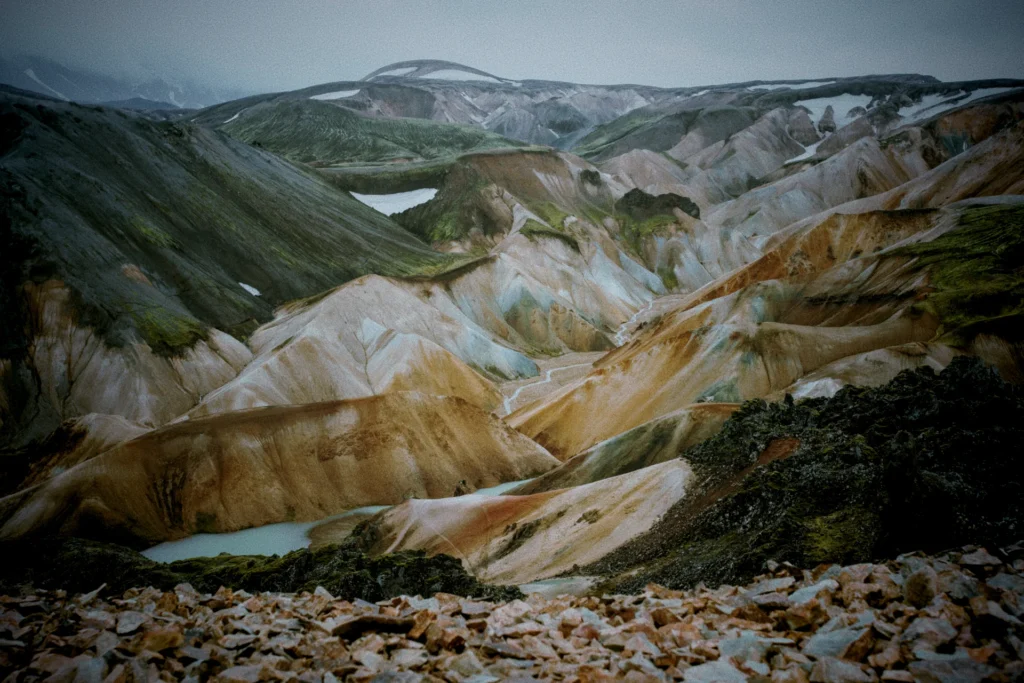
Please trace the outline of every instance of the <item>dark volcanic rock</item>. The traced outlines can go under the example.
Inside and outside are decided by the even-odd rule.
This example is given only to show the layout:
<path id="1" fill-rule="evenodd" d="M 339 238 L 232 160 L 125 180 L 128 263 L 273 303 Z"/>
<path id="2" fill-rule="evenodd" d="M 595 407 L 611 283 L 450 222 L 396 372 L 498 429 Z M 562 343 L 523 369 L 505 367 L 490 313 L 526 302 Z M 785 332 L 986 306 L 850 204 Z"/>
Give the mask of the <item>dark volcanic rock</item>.
<path id="1" fill-rule="evenodd" d="M 671 212 L 676 208 L 695 218 L 700 218 L 700 209 L 691 199 L 672 193 L 660 194 L 656 196 L 649 194 L 638 188 L 626 193 L 617 203 L 617 209 L 634 220 L 641 221 Z"/>
<path id="2" fill-rule="evenodd" d="M 446 555 L 427 556 L 421 551 L 407 551 L 375 558 L 343 546 L 329 546 L 315 550 L 298 550 L 283 556 L 244 556 L 223 554 L 210 558 L 198 558 L 165 564 L 154 562 L 129 548 L 79 539 L 53 539 L 45 541 L 1 543 L 4 558 L 18 558 L 0 565 L 0 592 L 15 593 L 20 586 L 30 585 L 36 588 L 57 588 L 73 592 L 89 591 L 105 583 L 109 592 L 116 593 L 131 587 L 146 586 L 169 589 L 180 583 L 190 583 L 199 590 L 212 592 L 223 586 L 235 589 L 289 592 L 312 591 L 319 586 L 340 598 L 376 601 L 403 594 L 430 594 L 438 592 L 511 600 L 521 594 L 517 589 L 484 585 L 468 574 L 457 559 Z"/>
<path id="3" fill-rule="evenodd" d="M 697 476 L 692 495 L 677 503 L 654 528 L 583 572 L 616 574 L 638 566 L 641 571 L 619 582 L 615 588 L 630 590 L 654 581 L 672 587 L 737 580 L 754 575 L 769 559 L 811 565 L 826 562 L 859 562 L 918 549 L 932 551 L 970 542 L 997 542 L 1018 536 L 1024 524 L 1024 500 L 1019 494 L 1024 478 L 1019 445 L 1024 437 L 1024 394 L 978 361 L 961 356 L 939 376 L 929 369 L 906 371 L 886 386 L 870 389 L 846 387 L 832 398 L 770 404 L 760 400 L 749 401 L 726 423 L 719 434 L 685 453 Z M 934 588 L 926 580 L 912 598 L 922 604 Z"/>
<path id="4" fill-rule="evenodd" d="M 832 106 L 828 105 L 819 122 L 818 123 L 818 129 L 822 134 L 835 132 L 836 128 L 834 117 L 834 110 Z"/>

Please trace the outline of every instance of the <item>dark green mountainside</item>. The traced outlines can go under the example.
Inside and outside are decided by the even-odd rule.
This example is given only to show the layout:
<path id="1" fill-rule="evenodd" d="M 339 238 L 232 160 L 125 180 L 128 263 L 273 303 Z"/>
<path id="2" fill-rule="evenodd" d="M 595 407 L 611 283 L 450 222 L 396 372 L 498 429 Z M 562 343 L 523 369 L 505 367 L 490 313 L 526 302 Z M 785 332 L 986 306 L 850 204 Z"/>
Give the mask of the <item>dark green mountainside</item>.
<path id="1" fill-rule="evenodd" d="M 242 110 L 234 120 L 215 121 L 211 112 L 196 118 L 198 122 L 218 127 L 237 139 L 274 152 L 293 161 L 322 166 L 361 162 L 374 162 L 396 160 L 411 161 L 454 157 L 463 153 L 522 146 L 526 143 L 513 141 L 477 127 L 417 119 L 395 118 L 371 118 L 328 102 L 309 99 L 292 99 L 267 102 Z"/>
<path id="2" fill-rule="evenodd" d="M 455 259 L 438 254 L 391 221 L 310 172 L 207 128 L 154 122 L 120 111 L 0 94 L 0 203 L 5 220 L 0 236 L 5 334 L 2 357 L 16 357 L 23 342 L 20 284 L 27 280 L 62 279 L 78 299 L 76 309 L 85 322 L 100 330 L 109 344 L 120 345 L 141 337 L 157 352 L 172 354 L 191 345 L 211 325 L 241 337 L 270 317 L 275 306 L 286 301 L 315 294 L 363 274 L 415 275 L 444 270 Z M 261 296 L 250 295 L 239 283 L 257 288 Z"/>

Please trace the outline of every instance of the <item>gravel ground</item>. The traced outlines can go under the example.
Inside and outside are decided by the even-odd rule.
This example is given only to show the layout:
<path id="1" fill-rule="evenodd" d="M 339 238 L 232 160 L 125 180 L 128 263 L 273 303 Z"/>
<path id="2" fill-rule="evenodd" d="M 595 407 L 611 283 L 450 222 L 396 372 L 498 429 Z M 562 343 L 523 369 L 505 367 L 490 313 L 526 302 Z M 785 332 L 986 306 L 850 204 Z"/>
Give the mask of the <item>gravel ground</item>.
<path id="1" fill-rule="evenodd" d="M 848 683 L 875 681 L 1010 681 L 1024 679 L 1024 543 L 1001 549 L 970 547 L 936 556 L 906 555 L 885 564 L 825 565 L 809 570 L 771 563 L 766 574 L 746 585 L 674 591 L 651 584 L 642 594 L 528 599 L 494 604 L 441 593 L 428 598 L 401 597 L 375 604 L 337 599 L 321 588 L 311 594 L 249 593 L 225 589 L 202 595 L 185 583 L 166 593 L 152 588 L 132 589 L 119 596 L 106 596 L 102 589 L 73 597 L 61 591 L 26 591 L 22 595 L 0 597 L 0 668 L 4 681 L 106 682 L 175 680 L 264 681 L 484 681 L 545 679 L 569 681 L 609 680 L 718 682 L 745 681 Z"/>

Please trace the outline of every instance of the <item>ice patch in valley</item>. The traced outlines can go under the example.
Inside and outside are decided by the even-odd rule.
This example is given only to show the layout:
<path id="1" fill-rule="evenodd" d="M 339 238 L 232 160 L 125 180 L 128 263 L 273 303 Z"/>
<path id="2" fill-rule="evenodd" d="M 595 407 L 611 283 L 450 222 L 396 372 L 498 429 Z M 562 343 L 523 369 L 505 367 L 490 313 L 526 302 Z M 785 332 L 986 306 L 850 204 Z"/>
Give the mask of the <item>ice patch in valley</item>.
<path id="1" fill-rule="evenodd" d="M 359 93 L 360 89 L 354 90 L 334 91 L 311 96 L 310 99 L 319 100 L 333 100 L 351 97 Z"/>
<path id="2" fill-rule="evenodd" d="M 242 112 L 240 110 L 239 112 L 235 114 L 231 117 L 228 119 L 224 121 L 222 125 L 225 124 L 229 123 L 239 118 L 239 117 Z"/>
<path id="3" fill-rule="evenodd" d="M 437 189 L 431 188 L 423 188 L 406 192 L 387 194 L 367 194 L 351 193 L 354 198 L 388 216 L 401 212 L 432 200 L 437 195 Z"/>
<path id="4" fill-rule="evenodd" d="M 252 286 L 245 283 L 239 282 L 238 284 L 247 292 L 252 295 L 257 297 L 261 295 L 261 292 L 256 288 Z"/>

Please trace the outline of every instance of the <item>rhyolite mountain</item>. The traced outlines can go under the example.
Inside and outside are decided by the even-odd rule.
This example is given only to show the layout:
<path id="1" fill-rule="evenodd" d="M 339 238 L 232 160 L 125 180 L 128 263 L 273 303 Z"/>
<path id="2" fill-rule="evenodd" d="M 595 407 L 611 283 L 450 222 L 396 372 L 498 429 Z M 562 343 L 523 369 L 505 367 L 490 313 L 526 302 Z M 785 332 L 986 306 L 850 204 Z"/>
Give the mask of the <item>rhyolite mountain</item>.
<path id="1" fill-rule="evenodd" d="M 373 557 L 404 549 L 453 554 L 479 579 L 509 585 L 568 574 L 591 574 L 626 589 L 647 578 L 676 585 L 749 577 L 765 559 L 853 562 L 887 554 L 1019 535 L 1017 444 L 1024 356 L 1024 81 L 944 82 L 916 74 L 663 88 L 515 80 L 445 61 L 417 60 L 385 66 L 363 78 L 225 102 L 171 121 L 119 107 L 80 105 L 11 88 L 0 91 L 0 163 L 3 345 L 0 349 L 0 444 L 3 461 L 0 539 L 19 542 L 74 536 L 137 547 L 282 523 L 308 523 L 318 545 L 340 543 Z M 962 510 L 991 493 L 976 521 L 958 515 L 936 532 L 919 521 L 896 530 L 905 489 L 928 510 Z M 390 505 L 355 532 L 341 512 Z M 530 478 L 505 496 L 457 495 Z"/>

